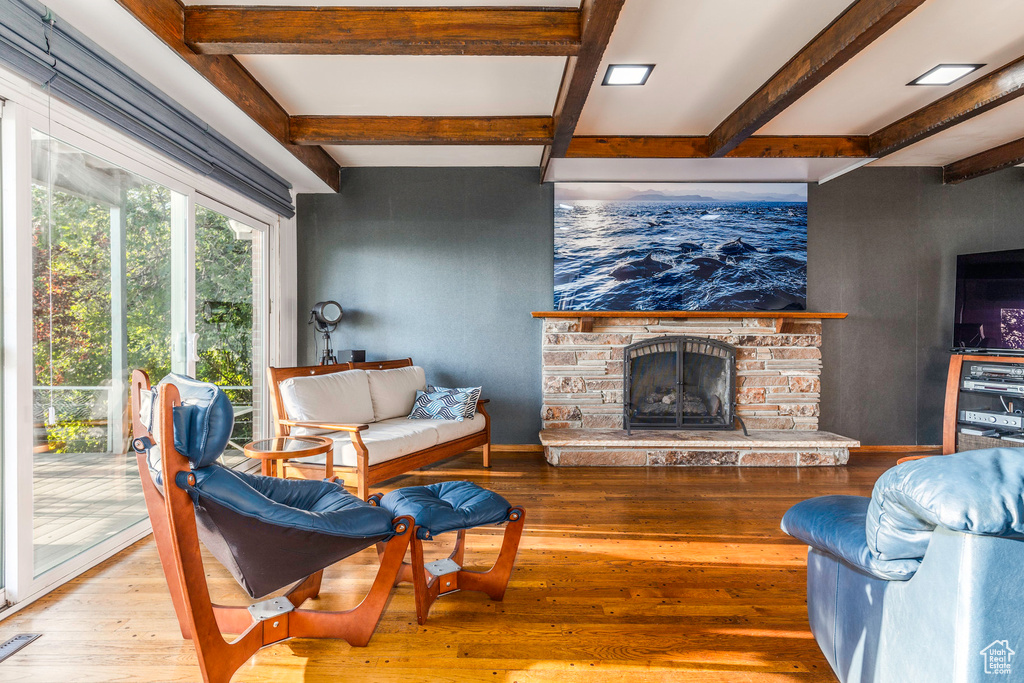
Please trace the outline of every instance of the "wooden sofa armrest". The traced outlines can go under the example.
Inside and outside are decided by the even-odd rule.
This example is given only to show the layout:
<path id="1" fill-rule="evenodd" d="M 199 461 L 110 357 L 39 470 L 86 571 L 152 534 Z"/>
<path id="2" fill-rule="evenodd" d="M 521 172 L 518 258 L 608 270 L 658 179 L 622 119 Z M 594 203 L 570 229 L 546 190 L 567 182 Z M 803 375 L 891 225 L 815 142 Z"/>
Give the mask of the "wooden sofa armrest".
<path id="1" fill-rule="evenodd" d="M 478 399 L 477 404 L 478 407 L 489 403 L 491 399 Z"/>
<path id="2" fill-rule="evenodd" d="M 897 465 L 902 464 L 905 462 L 913 461 L 926 458 L 934 457 L 940 454 L 927 454 L 925 455 L 909 456 L 901 458 L 897 460 Z"/>
<path id="3" fill-rule="evenodd" d="M 333 431 L 341 431 L 353 433 L 357 433 L 368 429 L 370 425 L 364 424 L 338 424 L 327 422 L 305 421 L 279 420 L 280 424 L 286 426 L 319 429 L 327 429 Z"/>

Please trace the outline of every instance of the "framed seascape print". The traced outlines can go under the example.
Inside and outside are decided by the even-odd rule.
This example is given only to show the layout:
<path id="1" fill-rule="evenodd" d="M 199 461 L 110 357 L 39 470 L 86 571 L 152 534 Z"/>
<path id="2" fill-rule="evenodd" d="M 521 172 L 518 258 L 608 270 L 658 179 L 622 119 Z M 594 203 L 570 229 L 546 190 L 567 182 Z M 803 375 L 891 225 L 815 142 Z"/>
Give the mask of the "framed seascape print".
<path id="1" fill-rule="evenodd" d="M 556 310 L 689 311 L 752 311 L 803 310 L 806 304 L 807 226 L 807 185 L 799 183 L 557 183 L 555 188 L 554 233 L 554 305 Z"/>

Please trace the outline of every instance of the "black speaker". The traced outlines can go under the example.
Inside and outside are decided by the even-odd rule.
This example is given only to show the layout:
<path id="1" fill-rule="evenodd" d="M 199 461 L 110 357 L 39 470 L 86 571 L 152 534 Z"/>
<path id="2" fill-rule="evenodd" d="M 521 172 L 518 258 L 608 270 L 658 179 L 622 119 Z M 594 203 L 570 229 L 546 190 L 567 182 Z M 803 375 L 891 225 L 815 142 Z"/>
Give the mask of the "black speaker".
<path id="1" fill-rule="evenodd" d="M 365 362 L 366 354 L 365 350 L 356 350 L 346 349 L 337 351 L 336 355 L 338 363 L 357 362 Z"/>

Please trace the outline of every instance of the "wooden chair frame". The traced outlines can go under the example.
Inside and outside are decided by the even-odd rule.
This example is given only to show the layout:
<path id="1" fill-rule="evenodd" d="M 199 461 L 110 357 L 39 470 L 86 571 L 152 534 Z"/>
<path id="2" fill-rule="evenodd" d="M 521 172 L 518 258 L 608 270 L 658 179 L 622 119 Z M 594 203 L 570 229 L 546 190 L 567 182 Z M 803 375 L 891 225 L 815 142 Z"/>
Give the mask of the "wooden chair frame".
<path id="1" fill-rule="evenodd" d="M 212 604 L 202 560 L 193 503 L 187 492 L 174 484 L 177 473 L 191 471 L 188 460 L 174 448 L 172 410 L 181 403 L 177 388 L 168 384 L 161 389 L 157 407 L 161 416 L 159 433 L 154 442 L 161 445 L 163 495 L 157 488 L 150 474 L 145 453 L 138 453 L 137 458 L 147 507 L 158 552 L 182 635 L 194 643 L 205 683 L 228 683 L 233 673 L 256 652 L 266 646 L 291 638 L 341 638 L 353 646 L 367 645 L 392 594 L 413 534 L 414 520 L 409 516 L 393 520 L 394 538 L 377 546 L 381 564 L 369 592 L 359 605 L 347 611 L 320 611 L 300 609 L 302 603 L 319 595 L 323 569 L 298 582 L 284 596 L 291 604 L 292 610 L 264 619 L 255 619 L 247 607 Z M 132 406 L 134 435 L 153 437 L 140 422 L 140 391 L 149 389 L 150 383 L 147 374 L 137 369 L 132 376 Z M 240 635 L 229 642 L 223 633 Z"/>
<path id="2" fill-rule="evenodd" d="M 425 624 L 431 606 L 441 596 L 460 591 L 474 591 L 486 593 L 494 602 L 503 600 L 518 551 L 524 524 L 525 510 L 517 505 L 509 510 L 501 547 L 497 558 L 491 569 L 484 572 L 462 569 L 446 574 L 436 576 L 426 571 L 423 548 L 423 540 L 418 537 L 418 528 L 414 530 L 411 546 L 411 562 L 404 562 L 397 579 L 399 583 L 408 582 L 413 584 L 418 624 Z M 461 567 L 464 560 L 466 531 L 461 529 L 457 534 L 456 544 L 447 559 L 453 561 Z M 386 551 L 384 544 L 378 544 L 378 552 L 382 560 Z"/>
<path id="3" fill-rule="evenodd" d="M 354 369 L 390 369 L 414 366 L 411 358 L 398 360 L 348 363 L 324 366 L 308 366 L 289 368 L 268 368 L 268 385 L 272 400 L 275 436 L 288 436 L 292 427 L 306 427 L 349 432 L 356 454 L 356 467 L 334 466 L 334 474 L 348 486 L 354 486 L 360 499 L 366 499 L 372 486 L 405 473 L 462 453 L 478 446 L 483 446 L 483 467 L 490 468 L 491 430 L 490 417 L 486 409 L 487 400 L 478 400 L 477 411 L 485 417 L 485 430 L 374 465 L 369 465 L 369 451 L 359 434 L 370 427 L 365 424 L 346 425 L 320 422 L 301 422 L 288 419 L 280 391 L 279 383 L 289 378 L 329 374 Z M 299 478 L 324 478 L 325 467 L 306 463 L 288 462 L 283 469 L 287 477 L 290 469 Z"/>

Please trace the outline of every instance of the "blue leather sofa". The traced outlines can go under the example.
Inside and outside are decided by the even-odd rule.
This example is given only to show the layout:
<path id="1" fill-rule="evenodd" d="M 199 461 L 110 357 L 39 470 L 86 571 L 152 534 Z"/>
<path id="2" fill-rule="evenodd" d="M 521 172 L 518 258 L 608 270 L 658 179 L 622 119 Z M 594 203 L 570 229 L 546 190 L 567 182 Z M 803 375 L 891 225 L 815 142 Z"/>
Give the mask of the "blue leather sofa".
<path id="1" fill-rule="evenodd" d="M 783 531 L 809 544 L 807 590 L 810 629 L 841 683 L 955 683 L 1024 682 L 1024 450 L 1000 448 L 911 461 L 890 469 L 877 481 L 871 497 L 827 496 L 804 501 L 791 508 L 782 519 Z"/>

